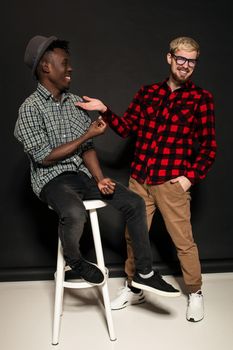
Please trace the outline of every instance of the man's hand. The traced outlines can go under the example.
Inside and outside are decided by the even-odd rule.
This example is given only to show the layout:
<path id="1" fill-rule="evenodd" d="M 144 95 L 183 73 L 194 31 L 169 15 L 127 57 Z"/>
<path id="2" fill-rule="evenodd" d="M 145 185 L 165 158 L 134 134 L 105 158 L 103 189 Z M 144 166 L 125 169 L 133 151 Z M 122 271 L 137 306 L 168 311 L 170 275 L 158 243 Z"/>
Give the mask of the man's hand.
<path id="1" fill-rule="evenodd" d="M 100 135 L 104 133 L 107 127 L 107 125 L 104 121 L 101 116 L 99 118 L 93 122 L 92 123 L 87 131 L 87 133 L 90 138 Z"/>
<path id="2" fill-rule="evenodd" d="M 99 189 L 101 193 L 105 195 L 109 195 L 114 193 L 116 184 L 109 178 L 106 178 L 102 179 L 102 180 L 98 182 L 98 185 L 97 183 Z"/>
<path id="3" fill-rule="evenodd" d="M 188 191 L 188 190 L 191 186 L 192 185 L 190 181 L 187 177 L 183 176 L 179 176 L 179 177 L 173 179 L 169 182 L 174 183 L 179 182 L 181 186 L 185 192 Z"/>
<path id="4" fill-rule="evenodd" d="M 103 103 L 102 101 L 97 99 L 91 98 L 87 96 L 83 96 L 84 103 L 79 101 L 75 103 L 75 106 L 77 106 L 89 111 L 98 111 L 102 113 L 104 113 L 107 109 L 107 108 Z"/>

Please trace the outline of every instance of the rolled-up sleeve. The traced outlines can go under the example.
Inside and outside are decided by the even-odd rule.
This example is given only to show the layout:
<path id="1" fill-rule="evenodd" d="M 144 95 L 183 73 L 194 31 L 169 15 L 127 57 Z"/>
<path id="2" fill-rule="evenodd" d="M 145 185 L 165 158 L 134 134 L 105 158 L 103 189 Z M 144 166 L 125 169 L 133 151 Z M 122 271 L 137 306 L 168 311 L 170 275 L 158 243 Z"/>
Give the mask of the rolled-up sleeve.
<path id="1" fill-rule="evenodd" d="M 43 124 L 43 119 L 40 114 L 38 110 L 33 105 L 29 104 L 23 104 L 19 110 L 19 116 L 15 126 L 14 134 L 18 141 L 23 144 L 25 153 L 31 156 L 36 163 L 41 163 L 47 155 L 49 155 L 52 150 L 52 148 L 49 143 L 45 128 Z"/>

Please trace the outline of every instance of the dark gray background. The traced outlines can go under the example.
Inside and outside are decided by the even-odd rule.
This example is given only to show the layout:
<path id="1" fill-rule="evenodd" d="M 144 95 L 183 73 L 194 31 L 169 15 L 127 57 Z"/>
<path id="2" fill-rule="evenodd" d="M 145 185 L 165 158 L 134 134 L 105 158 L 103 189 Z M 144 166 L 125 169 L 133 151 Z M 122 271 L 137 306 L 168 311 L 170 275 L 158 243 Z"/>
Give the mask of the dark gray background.
<path id="1" fill-rule="evenodd" d="M 55 267 L 57 243 L 57 216 L 37 199 L 30 187 L 28 162 L 22 148 L 14 138 L 13 133 L 19 107 L 24 100 L 36 87 L 29 70 L 23 63 L 24 50 L 29 39 L 34 35 L 57 36 L 70 41 L 72 53 L 73 74 L 72 91 L 80 95 L 86 95 L 102 98 L 117 114 L 123 114 L 136 91 L 144 84 L 148 84 L 165 79 L 168 74 L 166 55 L 170 40 L 177 36 L 185 35 L 194 37 L 201 44 L 201 58 L 193 78 L 194 82 L 212 92 L 215 98 L 218 150 L 217 159 L 206 180 L 193 188 L 192 219 L 195 239 L 199 246 L 203 272 L 233 271 L 232 174 L 232 60 L 232 6 L 230 1 L 189 1 L 121 0 L 79 1 L 75 0 L 57 1 L 22 1 L 4 2 L 1 6 L 1 143 L 1 186 L 0 267 L 0 280 L 11 280 L 51 278 Z M 104 135 L 96 140 L 96 146 L 105 174 L 127 184 L 133 145 L 131 139 L 123 140 L 110 130 Z M 113 276 L 123 275 L 123 263 L 126 255 L 124 237 L 124 223 L 120 214 L 109 207 L 99 211 L 101 229 L 106 262 Z M 151 239 L 154 261 L 160 268 L 163 273 L 179 273 L 176 255 L 158 212 L 151 228 Z M 94 258 L 90 233 L 88 225 L 82 240 L 83 254 L 88 258 Z"/>

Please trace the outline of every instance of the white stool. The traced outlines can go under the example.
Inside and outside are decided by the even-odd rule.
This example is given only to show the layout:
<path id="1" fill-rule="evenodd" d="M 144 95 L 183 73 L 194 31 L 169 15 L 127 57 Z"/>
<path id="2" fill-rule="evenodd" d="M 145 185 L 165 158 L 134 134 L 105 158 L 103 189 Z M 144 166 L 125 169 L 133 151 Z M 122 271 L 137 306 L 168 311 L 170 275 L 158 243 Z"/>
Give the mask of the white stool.
<path id="1" fill-rule="evenodd" d="M 106 203 L 100 200 L 88 200 L 83 202 L 85 207 L 89 212 L 90 219 L 92 230 L 97 261 L 97 265 L 99 266 L 102 271 L 106 271 L 106 279 L 104 284 L 100 286 L 102 290 L 103 299 L 105 308 L 106 317 L 108 328 L 110 340 L 116 340 L 113 323 L 111 311 L 110 301 L 108 288 L 107 281 L 107 270 L 105 266 L 102 247 L 97 213 L 97 209 L 106 206 Z M 58 240 L 58 248 L 57 265 L 57 269 L 55 275 L 55 299 L 54 312 L 53 331 L 52 344 L 57 345 L 59 341 L 60 324 L 63 306 L 63 300 L 64 288 L 85 288 L 96 287 L 84 281 L 65 281 L 65 272 L 71 268 L 65 266 L 65 262 L 64 258 L 61 243 L 59 238 Z"/>

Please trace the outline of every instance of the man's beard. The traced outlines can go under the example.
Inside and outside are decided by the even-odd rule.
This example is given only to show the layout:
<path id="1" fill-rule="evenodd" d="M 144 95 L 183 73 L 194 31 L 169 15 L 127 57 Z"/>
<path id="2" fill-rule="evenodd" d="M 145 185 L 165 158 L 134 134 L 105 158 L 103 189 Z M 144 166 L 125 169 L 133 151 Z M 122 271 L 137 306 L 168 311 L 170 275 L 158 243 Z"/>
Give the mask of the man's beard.
<path id="1" fill-rule="evenodd" d="M 184 83 L 190 79 L 191 75 L 186 76 L 188 77 L 182 78 L 175 73 L 171 72 L 174 82 L 175 80 L 178 84 L 182 84 Z M 188 70 L 187 72 L 189 72 Z"/>

